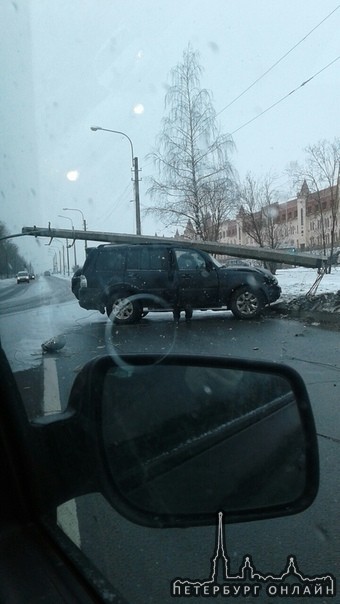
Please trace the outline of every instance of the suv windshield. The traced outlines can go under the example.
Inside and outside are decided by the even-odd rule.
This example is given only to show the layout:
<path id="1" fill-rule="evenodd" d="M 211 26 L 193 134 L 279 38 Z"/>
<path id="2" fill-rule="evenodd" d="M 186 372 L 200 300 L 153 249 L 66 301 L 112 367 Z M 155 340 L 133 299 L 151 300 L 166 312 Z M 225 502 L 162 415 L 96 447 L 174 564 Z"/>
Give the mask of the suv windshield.
<path id="1" fill-rule="evenodd" d="M 336 0 L 288 2 L 281 0 L 114 0 L 2 1 L 0 6 L 2 81 L 1 109 L 0 338 L 21 396 L 27 418 L 32 422 L 65 412 L 75 379 L 86 363 L 108 354 L 119 364 L 124 354 L 153 355 L 161 359 L 171 354 L 272 361 L 289 365 L 303 376 L 311 399 L 319 441 L 321 486 L 314 504 L 301 514 L 227 526 L 225 547 L 232 573 L 238 574 L 247 555 L 264 574 L 283 572 L 290 555 L 307 576 L 340 575 L 339 484 L 339 355 L 340 227 L 339 40 L 340 10 Z M 215 543 L 215 526 L 158 529 L 137 525 L 108 503 L 101 493 L 92 491 L 49 510 L 48 522 L 77 548 L 83 571 L 88 561 L 129 602 L 144 604 L 173 602 L 169 584 L 177 577 L 207 578 Z M 267 595 L 243 592 L 235 600 L 267 602 Z M 184 400 L 184 383 L 174 380 L 179 402 Z M 142 386 L 135 398 L 141 406 L 149 398 Z M 159 412 L 170 399 L 160 395 Z M 312 594 L 305 601 L 321 601 Z"/>

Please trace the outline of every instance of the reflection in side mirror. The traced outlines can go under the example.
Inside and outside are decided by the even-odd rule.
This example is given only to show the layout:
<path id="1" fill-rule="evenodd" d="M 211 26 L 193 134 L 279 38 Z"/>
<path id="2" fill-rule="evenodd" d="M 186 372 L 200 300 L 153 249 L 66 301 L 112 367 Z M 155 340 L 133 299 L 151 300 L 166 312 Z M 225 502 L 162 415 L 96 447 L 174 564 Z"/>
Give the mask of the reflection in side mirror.
<path id="1" fill-rule="evenodd" d="M 227 521 L 232 522 L 284 515 L 301 511 L 313 502 L 318 486 L 318 460 L 315 429 L 307 394 L 301 378 L 291 369 L 267 363 L 169 356 L 157 365 L 142 357 L 135 358 L 136 365 L 116 366 L 111 359 L 102 382 L 99 437 L 112 492 L 110 499 L 123 502 L 121 509 L 125 515 L 142 524 L 170 526 L 210 523 L 220 509 Z"/>

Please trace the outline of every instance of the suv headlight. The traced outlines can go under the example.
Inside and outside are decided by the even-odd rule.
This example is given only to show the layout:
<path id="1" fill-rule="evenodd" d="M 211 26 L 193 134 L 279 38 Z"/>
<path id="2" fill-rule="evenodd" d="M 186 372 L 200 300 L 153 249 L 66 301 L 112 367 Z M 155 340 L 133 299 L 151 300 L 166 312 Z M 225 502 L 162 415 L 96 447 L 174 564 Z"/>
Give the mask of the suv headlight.
<path id="1" fill-rule="evenodd" d="M 270 274 L 266 275 L 265 276 L 265 280 L 268 284 L 273 285 L 278 285 L 278 281 L 277 279 L 274 275 Z"/>

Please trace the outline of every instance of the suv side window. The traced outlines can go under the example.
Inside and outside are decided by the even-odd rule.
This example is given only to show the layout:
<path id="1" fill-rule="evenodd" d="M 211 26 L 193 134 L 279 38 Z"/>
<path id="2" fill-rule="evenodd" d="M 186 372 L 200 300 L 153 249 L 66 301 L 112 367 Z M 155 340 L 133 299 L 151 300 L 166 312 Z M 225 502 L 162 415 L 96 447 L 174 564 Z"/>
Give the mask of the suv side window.
<path id="1" fill-rule="evenodd" d="M 133 247 L 129 247 L 127 254 L 126 266 L 127 270 L 139 270 L 141 267 L 141 248 L 137 246 Z"/>
<path id="2" fill-rule="evenodd" d="M 156 247 L 146 247 L 142 249 L 141 256 L 141 269 L 146 270 L 168 270 L 168 250 L 164 247 L 160 248 Z"/>
<path id="3" fill-rule="evenodd" d="M 124 265 L 125 255 L 123 250 L 116 248 L 118 249 L 103 248 L 99 253 L 97 258 L 96 267 L 101 271 L 121 271 L 124 269 Z"/>
<path id="4" fill-rule="evenodd" d="M 175 250 L 175 253 L 179 270 L 192 270 L 206 268 L 206 263 L 204 259 L 199 252 L 192 250 Z"/>

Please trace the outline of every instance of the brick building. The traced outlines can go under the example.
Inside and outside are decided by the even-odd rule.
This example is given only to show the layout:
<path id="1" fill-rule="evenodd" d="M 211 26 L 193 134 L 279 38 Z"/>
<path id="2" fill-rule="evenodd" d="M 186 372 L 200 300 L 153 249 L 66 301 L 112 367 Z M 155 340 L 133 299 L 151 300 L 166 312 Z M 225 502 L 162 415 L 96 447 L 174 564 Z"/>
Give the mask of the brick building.
<path id="1" fill-rule="evenodd" d="M 274 220 L 278 244 L 277 247 L 284 248 L 293 248 L 303 250 L 322 249 L 324 239 L 327 247 L 331 244 L 332 209 L 336 211 L 334 242 L 334 247 L 340 247 L 340 226 L 339 191 L 337 186 L 327 188 L 316 193 L 311 193 L 305 181 L 297 197 L 282 203 L 276 203 L 270 206 L 271 215 L 274 216 Z M 256 245 L 254 241 L 244 230 L 242 226 L 242 217 L 240 213 L 236 218 L 225 221 L 221 226 L 220 235 L 220 241 L 227 244 Z"/>

